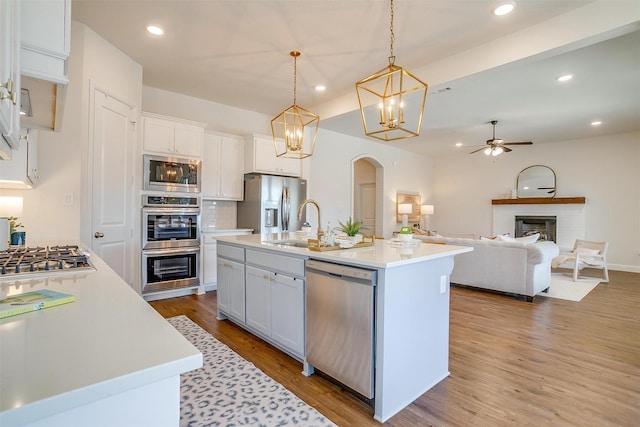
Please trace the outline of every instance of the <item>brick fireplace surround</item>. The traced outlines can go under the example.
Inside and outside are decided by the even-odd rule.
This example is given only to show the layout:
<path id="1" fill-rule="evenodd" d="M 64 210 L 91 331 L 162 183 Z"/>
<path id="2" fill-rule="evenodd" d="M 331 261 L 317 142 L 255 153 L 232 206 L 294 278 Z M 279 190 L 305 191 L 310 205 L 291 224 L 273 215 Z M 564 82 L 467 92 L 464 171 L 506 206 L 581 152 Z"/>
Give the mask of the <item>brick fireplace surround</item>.
<path id="1" fill-rule="evenodd" d="M 565 198 L 533 198 L 511 199 L 492 199 L 493 211 L 493 235 L 509 233 L 511 236 L 515 236 L 515 216 L 556 216 L 556 242 L 561 250 L 571 250 L 576 239 L 584 239 L 586 233 L 585 210 L 586 199 L 582 197 L 569 197 Z"/>

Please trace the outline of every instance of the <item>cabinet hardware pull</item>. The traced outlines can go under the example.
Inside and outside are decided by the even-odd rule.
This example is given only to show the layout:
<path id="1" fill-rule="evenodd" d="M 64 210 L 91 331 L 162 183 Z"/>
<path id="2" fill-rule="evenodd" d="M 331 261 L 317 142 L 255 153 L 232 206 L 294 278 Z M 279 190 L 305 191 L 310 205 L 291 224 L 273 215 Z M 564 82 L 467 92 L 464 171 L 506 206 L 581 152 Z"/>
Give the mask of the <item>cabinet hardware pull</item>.
<path id="1" fill-rule="evenodd" d="M 4 88 L 7 90 L 7 94 L 0 94 L 0 100 L 9 99 L 15 106 L 17 103 L 17 94 L 18 93 L 13 90 L 13 79 L 9 78 L 6 82 L 7 83 L 0 84 L 0 88 Z"/>

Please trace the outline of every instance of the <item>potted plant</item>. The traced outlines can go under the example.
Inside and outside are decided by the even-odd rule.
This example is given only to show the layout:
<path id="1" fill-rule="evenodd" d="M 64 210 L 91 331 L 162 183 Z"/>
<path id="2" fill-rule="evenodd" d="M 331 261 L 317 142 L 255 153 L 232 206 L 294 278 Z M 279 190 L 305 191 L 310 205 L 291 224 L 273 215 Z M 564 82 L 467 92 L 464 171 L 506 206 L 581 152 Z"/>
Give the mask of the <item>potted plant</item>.
<path id="1" fill-rule="evenodd" d="M 362 240 L 362 236 L 358 234 L 360 230 L 366 228 L 363 225 L 361 220 L 353 220 L 350 216 L 344 224 L 342 221 L 338 220 L 339 226 L 335 228 L 337 230 L 343 233 L 352 238 L 352 240 L 356 243 Z"/>
<path id="2" fill-rule="evenodd" d="M 17 231 L 24 226 L 18 222 L 18 217 L 8 217 L 9 226 L 10 230 L 10 241 L 11 245 L 25 245 L 25 239 L 26 233 L 23 231 Z"/>

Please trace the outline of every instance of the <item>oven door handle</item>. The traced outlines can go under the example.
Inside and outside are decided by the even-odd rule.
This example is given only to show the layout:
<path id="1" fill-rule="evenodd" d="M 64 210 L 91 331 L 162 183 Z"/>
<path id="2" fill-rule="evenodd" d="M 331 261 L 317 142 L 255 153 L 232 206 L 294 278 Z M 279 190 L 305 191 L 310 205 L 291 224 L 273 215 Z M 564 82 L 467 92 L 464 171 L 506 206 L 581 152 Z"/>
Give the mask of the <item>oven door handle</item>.
<path id="1" fill-rule="evenodd" d="M 196 215 L 200 214 L 200 208 L 191 208 L 193 209 L 185 208 L 143 208 L 143 213 L 150 214 L 159 214 L 163 215 L 174 214 L 184 215 L 191 214 L 196 214 Z"/>
<path id="2" fill-rule="evenodd" d="M 143 254 L 146 256 L 159 256 L 164 255 L 187 254 L 196 253 L 200 252 L 200 246 L 190 247 L 171 248 L 155 249 L 143 250 Z"/>

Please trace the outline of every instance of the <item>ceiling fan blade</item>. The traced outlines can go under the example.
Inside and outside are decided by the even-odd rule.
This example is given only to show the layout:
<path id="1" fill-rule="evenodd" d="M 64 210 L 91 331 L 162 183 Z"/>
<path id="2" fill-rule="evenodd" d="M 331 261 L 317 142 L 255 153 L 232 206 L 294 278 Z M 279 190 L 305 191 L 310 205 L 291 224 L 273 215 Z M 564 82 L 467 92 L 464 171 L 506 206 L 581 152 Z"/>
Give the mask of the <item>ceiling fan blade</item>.
<path id="1" fill-rule="evenodd" d="M 483 146 L 483 147 L 473 151 L 468 154 L 473 154 L 486 149 L 488 147 Z"/>
<path id="2" fill-rule="evenodd" d="M 505 142 L 500 145 L 531 145 L 534 143 L 531 141 L 522 141 L 520 142 Z"/>
<path id="3" fill-rule="evenodd" d="M 513 150 L 507 147 L 502 147 L 505 153 L 506 151 L 507 153 L 513 151 Z"/>
<path id="4" fill-rule="evenodd" d="M 539 187 L 536 189 L 541 190 L 554 190 L 555 192 L 555 187 Z"/>

